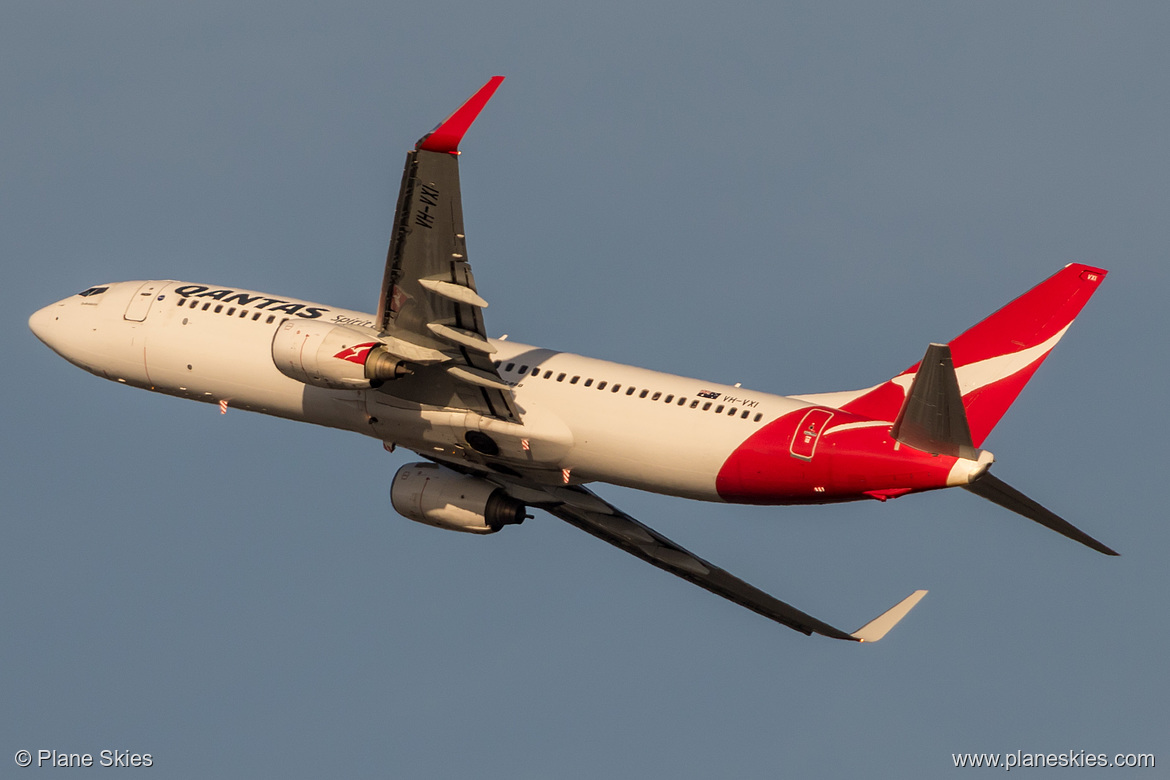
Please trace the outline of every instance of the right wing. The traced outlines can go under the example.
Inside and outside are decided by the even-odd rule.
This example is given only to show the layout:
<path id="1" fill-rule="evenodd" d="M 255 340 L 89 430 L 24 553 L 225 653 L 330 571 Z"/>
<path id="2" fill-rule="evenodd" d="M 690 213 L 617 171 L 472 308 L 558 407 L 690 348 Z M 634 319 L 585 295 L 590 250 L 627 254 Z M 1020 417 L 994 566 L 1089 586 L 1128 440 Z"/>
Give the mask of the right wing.
<path id="1" fill-rule="evenodd" d="M 512 495 L 532 506 L 537 506 L 559 518 L 655 566 L 770 619 L 808 635 L 815 633 L 832 638 L 863 642 L 878 642 L 927 592 L 919 589 L 854 633 L 848 633 L 827 624 L 737 578 L 726 571 L 697 556 L 580 486 L 546 487 L 505 481 L 506 488 Z"/>
<path id="2" fill-rule="evenodd" d="M 419 403 L 467 410 L 513 422 L 520 418 L 509 385 L 499 375 L 490 357 L 495 350 L 487 339 L 482 310 L 488 303 L 478 294 L 467 257 L 458 168 L 458 143 L 504 77 L 494 77 L 444 122 L 422 138 L 406 158 L 375 323 L 388 350 L 411 364 L 412 374 L 383 387 L 385 392 Z"/>

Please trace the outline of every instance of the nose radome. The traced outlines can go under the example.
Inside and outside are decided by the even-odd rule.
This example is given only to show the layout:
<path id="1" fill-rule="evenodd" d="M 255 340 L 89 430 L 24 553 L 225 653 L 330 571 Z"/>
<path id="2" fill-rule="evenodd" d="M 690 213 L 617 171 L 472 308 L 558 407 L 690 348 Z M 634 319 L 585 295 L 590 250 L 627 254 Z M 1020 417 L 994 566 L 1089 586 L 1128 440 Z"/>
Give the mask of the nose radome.
<path id="1" fill-rule="evenodd" d="M 71 308 L 65 301 L 59 301 L 34 312 L 29 318 L 29 327 L 36 337 L 56 353 L 68 359 L 67 352 L 69 348 L 71 326 L 75 324 L 69 316 Z"/>
<path id="2" fill-rule="evenodd" d="M 52 304 L 33 313 L 30 317 L 28 323 L 31 330 L 39 339 L 53 349 L 52 337 L 53 325 L 57 320 L 59 308 L 58 304 Z"/>

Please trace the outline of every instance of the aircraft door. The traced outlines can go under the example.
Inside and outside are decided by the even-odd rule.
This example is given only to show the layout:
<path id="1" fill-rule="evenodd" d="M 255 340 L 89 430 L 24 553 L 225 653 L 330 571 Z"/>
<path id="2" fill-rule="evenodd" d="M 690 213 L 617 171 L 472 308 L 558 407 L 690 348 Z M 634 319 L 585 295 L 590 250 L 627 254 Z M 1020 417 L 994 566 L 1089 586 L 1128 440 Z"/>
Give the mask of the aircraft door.
<path id="1" fill-rule="evenodd" d="M 147 318 L 151 306 L 155 299 L 156 293 L 163 283 L 150 281 L 143 284 L 131 299 L 124 314 L 124 318 L 129 321 L 142 322 Z"/>
<path id="2" fill-rule="evenodd" d="M 804 460 L 812 460 L 816 446 L 823 431 L 834 414 L 826 409 L 812 409 L 806 413 L 794 432 L 790 449 L 790 454 L 794 457 Z"/>

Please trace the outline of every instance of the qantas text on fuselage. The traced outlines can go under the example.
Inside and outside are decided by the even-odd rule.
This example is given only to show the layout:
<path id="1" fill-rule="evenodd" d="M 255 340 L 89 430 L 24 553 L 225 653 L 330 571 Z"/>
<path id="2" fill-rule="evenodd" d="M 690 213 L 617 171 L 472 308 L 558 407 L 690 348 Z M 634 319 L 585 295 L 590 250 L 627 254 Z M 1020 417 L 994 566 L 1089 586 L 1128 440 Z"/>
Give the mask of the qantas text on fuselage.
<path id="1" fill-rule="evenodd" d="M 676 544 L 599 496 L 586 485 L 608 483 L 706 501 L 777 505 L 891 499 L 927 490 L 959 486 L 1108 555 L 1113 551 L 991 474 L 994 457 L 981 445 L 1105 277 L 1103 269 L 1072 263 L 949 342 L 929 345 L 922 360 L 889 380 L 862 390 L 797 396 L 774 395 L 487 337 L 483 299 L 477 292 L 466 251 L 457 156 L 460 140 L 503 79 L 496 76 L 407 154 L 376 313 L 371 314 L 233 287 L 163 280 L 103 283 L 33 313 L 29 326 L 42 341 L 73 364 L 104 378 L 162 393 L 348 430 L 414 451 L 423 459 L 402 467 L 391 481 L 391 504 L 407 518 L 448 530 L 487 534 L 522 522 L 539 508 L 645 561 L 795 630 L 855 641 L 878 640 L 926 594 L 916 591 L 855 632 L 841 631 L 769 595 Z"/>

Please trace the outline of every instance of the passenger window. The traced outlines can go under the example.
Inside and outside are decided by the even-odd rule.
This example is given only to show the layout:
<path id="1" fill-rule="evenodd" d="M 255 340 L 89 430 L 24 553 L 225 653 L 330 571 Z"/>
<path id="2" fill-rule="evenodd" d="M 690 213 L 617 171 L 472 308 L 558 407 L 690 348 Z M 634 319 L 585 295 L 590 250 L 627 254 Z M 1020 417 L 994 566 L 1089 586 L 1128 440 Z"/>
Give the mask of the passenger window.
<path id="1" fill-rule="evenodd" d="M 628 396 L 632 395 L 635 392 L 636 388 L 632 386 L 627 389 L 626 394 Z"/>
<path id="2" fill-rule="evenodd" d="M 592 384 L 594 380 L 591 378 L 589 378 L 585 381 L 584 386 L 589 388 Z"/>
<path id="3" fill-rule="evenodd" d="M 197 307 L 199 301 L 195 300 L 191 300 L 190 303 L 190 307 L 188 307 L 193 309 Z"/>
<path id="4" fill-rule="evenodd" d="M 649 392 L 650 391 L 643 389 L 639 395 L 639 398 L 646 398 Z"/>
<path id="5" fill-rule="evenodd" d="M 520 369 L 519 370 L 520 373 L 525 374 L 528 370 L 528 366 L 526 365 L 521 365 Z"/>
<path id="6" fill-rule="evenodd" d="M 602 390 L 606 387 L 607 382 L 603 380 L 598 383 L 597 388 L 597 389 Z"/>
<path id="7" fill-rule="evenodd" d="M 615 383 L 611 389 L 611 392 L 616 393 L 621 389 L 621 383 L 617 383 L 616 385 Z"/>
<path id="8" fill-rule="evenodd" d="M 703 404 L 702 410 L 705 411 L 709 410 L 713 404 L 709 401 Z"/>
<path id="9" fill-rule="evenodd" d="M 534 367 L 532 370 L 532 376 L 536 377 L 540 375 L 540 371 L 539 367 Z"/>
<path id="10" fill-rule="evenodd" d="M 252 317 L 253 321 L 257 321 L 261 318 L 262 312 L 255 312 Z"/>
<path id="11" fill-rule="evenodd" d="M 664 400 L 664 403 L 670 404 L 673 400 L 674 398 L 673 394 L 668 394 Z M 681 398 L 680 401 L 682 400 Z"/>
<path id="12" fill-rule="evenodd" d="M 224 306 L 220 305 L 216 305 L 214 311 L 216 313 L 221 313 Z"/>
<path id="13" fill-rule="evenodd" d="M 735 416 L 738 410 L 734 407 L 733 407 L 728 411 L 729 416 Z"/>
<path id="14" fill-rule="evenodd" d="M 683 406 L 686 404 L 686 400 L 688 400 L 684 397 L 680 397 L 678 400 L 678 404 L 679 406 Z"/>
<path id="15" fill-rule="evenodd" d="M 754 418 L 754 422 L 759 422 L 762 418 L 762 413 L 757 413 Z"/>
<path id="16" fill-rule="evenodd" d="M 575 384 L 579 381 L 580 377 L 579 375 L 574 375 L 570 380 L 570 384 Z"/>
<path id="17" fill-rule="evenodd" d="M 248 312 L 246 309 L 242 309 L 240 313 L 240 318 L 242 319 L 246 319 Z"/>
<path id="18" fill-rule="evenodd" d="M 652 401 L 657 401 L 662 396 L 661 392 L 655 392 L 651 398 Z M 669 403 L 671 399 L 669 399 L 665 402 Z"/>
<path id="19" fill-rule="evenodd" d="M 273 315 L 269 315 L 266 320 L 266 324 L 270 324 L 274 322 L 275 316 Z"/>
<path id="20" fill-rule="evenodd" d="M 566 375 L 565 373 L 561 373 L 557 376 L 556 380 L 557 382 L 561 382 L 565 379 Z"/>
<path id="21" fill-rule="evenodd" d="M 230 307 L 227 312 L 228 317 L 229 316 L 234 316 L 235 312 L 235 307 Z"/>
<path id="22" fill-rule="evenodd" d="M 512 363 L 508 363 L 505 367 L 505 371 L 507 372 L 511 372 L 514 368 L 515 367 L 515 363 L 513 361 Z"/>
<path id="23" fill-rule="evenodd" d="M 722 405 L 718 405 L 715 410 L 716 415 L 717 414 L 721 414 L 723 412 L 724 406 Z M 709 407 L 710 405 L 711 404 L 706 405 Z"/>
<path id="24" fill-rule="evenodd" d="M 184 298 L 180 297 L 178 298 L 177 299 L 177 305 L 181 307 L 185 305 L 186 301 Z"/>
<path id="25" fill-rule="evenodd" d="M 742 419 L 746 419 L 749 417 L 750 411 L 748 410 L 744 410 L 741 415 Z"/>
<path id="26" fill-rule="evenodd" d="M 553 372 L 551 370 L 547 370 L 544 374 L 543 379 L 548 379 L 552 376 Z"/>
<path id="27" fill-rule="evenodd" d="M 205 303 L 202 308 L 203 311 L 207 311 L 210 307 L 211 303 Z"/>
<path id="28" fill-rule="evenodd" d="M 697 399 L 690 404 L 690 408 L 693 409 L 697 408 L 699 404 L 699 400 Z"/>

